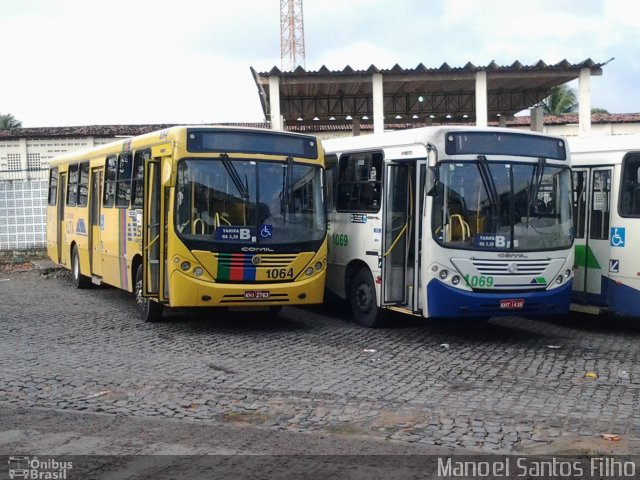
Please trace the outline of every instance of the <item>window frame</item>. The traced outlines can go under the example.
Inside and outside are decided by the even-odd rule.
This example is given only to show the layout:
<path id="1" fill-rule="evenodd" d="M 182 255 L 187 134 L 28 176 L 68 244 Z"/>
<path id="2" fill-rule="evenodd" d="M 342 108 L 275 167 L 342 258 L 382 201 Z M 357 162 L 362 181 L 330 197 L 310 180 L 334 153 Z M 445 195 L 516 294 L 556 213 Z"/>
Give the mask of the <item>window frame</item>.
<path id="1" fill-rule="evenodd" d="M 79 170 L 79 163 L 73 163 L 68 165 L 67 176 L 67 189 L 65 199 L 65 205 L 71 207 L 77 206 L 78 194 Z"/>
<path id="2" fill-rule="evenodd" d="M 48 205 L 53 206 L 57 205 L 58 184 L 59 176 L 59 172 L 58 167 L 53 167 L 49 169 L 48 201 Z M 54 172 L 55 174 L 55 182 L 54 179 Z"/>
<path id="3" fill-rule="evenodd" d="M 637 190 L 637 194 L 640 195 L 640 152 L 636 151 L 632 152 L 629 152 L 625 155 L 621 164 L 619 190 L 618 199 L 618 203 L 617 207 L 619 216 L 625 218 L 640 218 L 640 201 L 638 201 L 639 205 L 637 212 L 628 213 L 623 211 L 623 196 L 625 192 L 625 177 L 627 173 L 627 166 L 632 162 L 637 163 L 636 178 L 633 182 L 635 182 L 635 189 Z"/>
<path id="4" fill-rule="evenodd" d="M 380 212 L 382 200 L 383 184 L 384 156 L 383 152 L 379 150 L 371 150 L 373 151 L 355 152 L 341 155 L 338 161 L 335 200 L 335 208 L 337 212 L 353 212 L 374 214 Z M 368 179 L 358 178 L 358 161 L 363 161 L 366 168 L 366 162 L 369 161 Z M 362 205 L 367 191 L 371 192 L 373 204 L 369 207 Z M 357 197 L 357 203 L 354 208 L 346 203 L 351 201 L 352 195 Z M 376 168 L 376 180 L 371 180 L 372 168 Z M 352 172 L 352 177 L 344 178 L 345 174 Z M 350 162 L 356 163 L 350 166 Z M 350 197 L 349 201 L 345 197 Z"/>
<path id="5" fill-rule="evenodd" d="M 118 163 L 116 155 L 108 155 L 105 160 L 105 169 L 103 189 L 103 207 L 108 208 L 112 208 L 115 204 L 115 196 L 116 192 L 115 188 L 115 184 L 117 176 L 117 171 Z M 109 167 L 110 162 L 113 162 L 113 170 L 110 170 Z M 109 188 L 110 184 L 113 188 L 113 192 L 111 194 Z M 112 172 L 112 175 L 109 173 Z"/>
<path id="6" fill-rule="evenodd" d="M 151 149 L 144 149 L 142 150 L 138 150 L 134 153 L 131 176 L 130 202 L 131 208 L 143 208 L 144 204 L 144 174 L 145 162 L 151 158 Z M 138 189 L 142 190 L 142 195 L 140 195 L 141 202 L 139 204 L 135 201 L 137 197 Z"/>
<path id="7" fill-rule="evenodd" d="M 89 161 L 85 161 L 78 164 L 78 176 L 77 199 L 77 207 L 86 207 L 88 203 L 89 190 L 89 186 L 90 168 Z M 83 180 L 83 172 L 86 173 L 86 178 L 85 176 Z M 84 187 L 84 195 L 82 192 Z"/>

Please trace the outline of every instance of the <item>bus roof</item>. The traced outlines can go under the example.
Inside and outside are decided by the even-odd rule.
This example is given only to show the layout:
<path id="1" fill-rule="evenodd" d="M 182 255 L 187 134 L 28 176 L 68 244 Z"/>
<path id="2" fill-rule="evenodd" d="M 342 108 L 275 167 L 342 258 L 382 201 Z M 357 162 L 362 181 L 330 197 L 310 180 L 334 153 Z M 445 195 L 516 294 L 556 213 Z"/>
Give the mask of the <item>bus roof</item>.
<path id="1" fill-rule="evenodd" d="M 192 125 L 183 125 L 163 129 L 137 136 L 129 137 L 124 137 L 105 144 L 64 153 L 54 158 L 50 163 L 51 166 L 62 164 L 75 161 L 79 159 L 87 159 L 120 152 L 125 149 L 125 144 L 129 144 L 128 149 L 134 150 L 139 148 L 162 144 L 173 141 L 180 138 L 180 134 L 184 132 L 188 129 L 197 129 L 201 130 L 206 129 L 223 131 L 238 130 L 265 132 L 274 132 L 274 130 L 250 127 L 230 126 Z M 279 134 L 303 137 L 312 137 L 312 135 L 289 132 L 284 132 L 278 131 Z"/>
<path id="2" fill-rule="evenodd" d="M 551 136 L 537 132 L 530 132 L 505 128 L 465 126 L 433 126 L 402 130 L 377 134 L 354 137 L 345 137 L 323 140 L 322 144 L 326 154 L 373 148 L 378 148 L 419 144 L 425 145 L 429 142 L 433 142 L 433 137 L 447 132 L 456 131 L 475 131 L 502 132 L 514 134 Z M 551 137 L 561 139 L 561 137 Z"/>

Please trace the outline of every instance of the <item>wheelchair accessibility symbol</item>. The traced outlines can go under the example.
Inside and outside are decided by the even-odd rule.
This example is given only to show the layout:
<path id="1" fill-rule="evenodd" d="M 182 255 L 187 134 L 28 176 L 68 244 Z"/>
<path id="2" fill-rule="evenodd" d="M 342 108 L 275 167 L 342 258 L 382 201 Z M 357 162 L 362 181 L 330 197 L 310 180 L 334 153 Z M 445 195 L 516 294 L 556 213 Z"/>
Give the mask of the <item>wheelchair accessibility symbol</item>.
<path id="1" fill-rule="evenodd" d="M 625 247 L 625 228 L 612 227 L 610 230 L 610 245 L 614 247 Z"/>
<path id="2" fill-rule="evenodd" d="M 260 236 L 263 238 L 268 238 L 272 237 L 273 231 L 273 227 L 272 225 L 263 224 L 260 228 Z"/>

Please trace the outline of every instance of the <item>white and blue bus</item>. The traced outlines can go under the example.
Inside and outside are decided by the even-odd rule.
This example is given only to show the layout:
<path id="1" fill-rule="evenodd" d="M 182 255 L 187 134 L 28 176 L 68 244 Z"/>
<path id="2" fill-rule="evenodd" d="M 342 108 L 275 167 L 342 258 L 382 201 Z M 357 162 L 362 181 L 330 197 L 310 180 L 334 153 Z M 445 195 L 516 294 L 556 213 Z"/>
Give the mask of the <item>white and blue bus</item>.
<path id="1" fill-rule="evenodd" d="M 640 135 L 619 135 L 621 136 L 576 138 L 568 139 L 572 156 L 574 193 L 573 202 L 576 239 L 575 254 L 576 268 L 573 286 L 573 310 L 597 312 L 606 311 L 622 315 L 640 317 Z"/>
<path id="2" fill-rule="evenodd" d="M 424 317 L 488 317 L 507 314 L 532 315 L 562 314 L 569 311 L 574 258 L 573 241 L 570 157 L 563 138 L 496 128 L 457 127 L 443 126 L 421 128 L 375 135 L 327 140 L 323 142 L 327 164 L 329 239 L 327 286 L 330 291 L 349 301 L 356 321 L 363 326 L 375 327 L 381 324 L 383 311 L 388 309 Z"/>

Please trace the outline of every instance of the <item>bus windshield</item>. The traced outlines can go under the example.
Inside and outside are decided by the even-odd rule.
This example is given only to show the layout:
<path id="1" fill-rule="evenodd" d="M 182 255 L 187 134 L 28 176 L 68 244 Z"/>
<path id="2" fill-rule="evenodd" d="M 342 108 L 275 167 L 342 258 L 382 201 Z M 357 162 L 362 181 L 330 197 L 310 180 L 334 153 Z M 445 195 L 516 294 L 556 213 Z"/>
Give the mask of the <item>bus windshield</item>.
<path id="1" fill-rule="evenodd" d="M 432 228 L 434 238 L 443 246 L 478 250 L 521 251 L 568 248 L 573 244 L 573 234 L 571 212 L 571 176 L 569 168 L 550 165 L 542 158 L 536 163 L 490 162 L 483 156 L 479 156 L 477 161 L 465 162 L 444 161 L 438 165 L 439 183 L 434 201 Z"/>
<path id="2" fill-rule="evenodd" d="M 229 244 L 281 244 L 323 240 L 326 233 L 326 218 L 323 200 L 322 169 L 319 167 L 296 163 L 291 159 L 285 162 L 228 159 L 226 154 L 214 159 L 186 159 L 179 162 L 175 199 L 176 205 L 175 226 L 182 238 Z"/>

